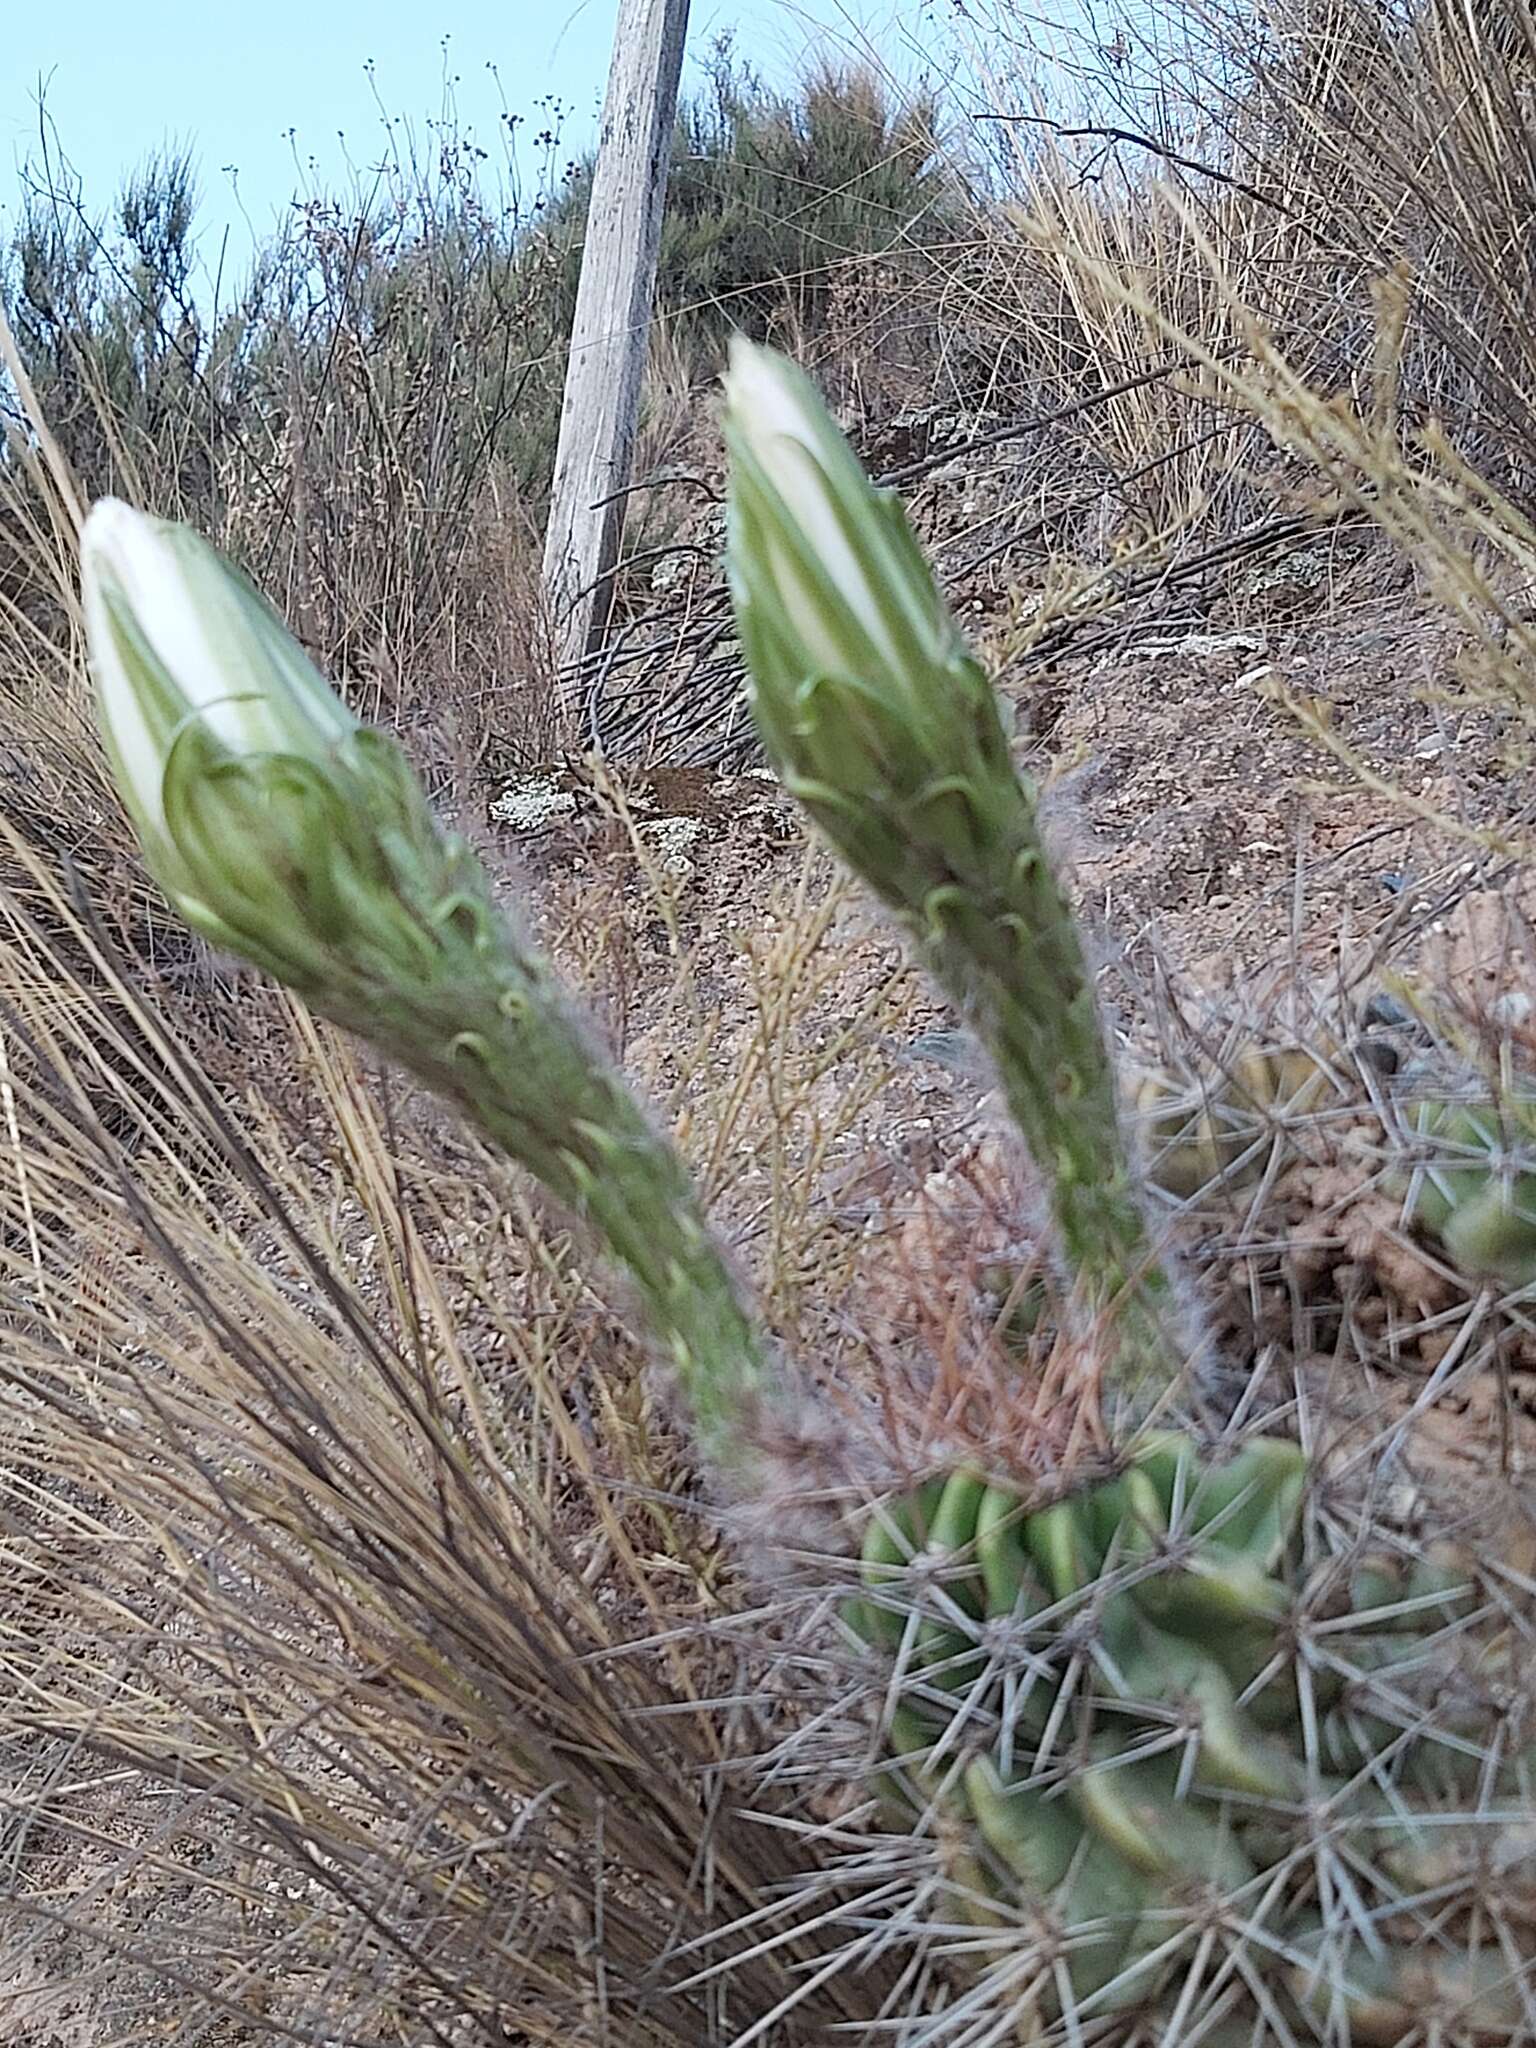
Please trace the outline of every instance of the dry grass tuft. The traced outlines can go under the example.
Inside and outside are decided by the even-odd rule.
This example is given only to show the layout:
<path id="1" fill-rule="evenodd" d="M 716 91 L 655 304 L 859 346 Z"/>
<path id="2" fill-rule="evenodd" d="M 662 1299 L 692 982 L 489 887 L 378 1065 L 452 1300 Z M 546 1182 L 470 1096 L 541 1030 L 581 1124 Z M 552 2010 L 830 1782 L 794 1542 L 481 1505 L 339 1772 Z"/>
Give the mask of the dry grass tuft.
<path id="1" fill-rule="evenodd" d="M 77 2001 L 66 1952 L 112 1964 L 112 2005 L 145 2039 L 197 2039 L 194 2013 L 290 2038 L 383 2041 L 580 2038 L 598 2025 L 632 2041 L 731 2038 L 741 2016 L 805 2006 L 792 2038 L 849 2012 L 846 1985 L 803 1981 L 815 1934 L 729 1932 L 800 1869 L 792 1804 L 738 1782 L 740 1760 L 762 1743 L 756 1636 L 737 1642 L 728 1620 L 739 1599 L 712 1526 L 667 1489 L 677 1452 L 645 1389 L 644 1361 L 574 1269 L 560 1232 L 479 1148 L 441 1137 L 425 1152 L 416 1106 L 375 1092 L 352 1052 L 297 1011 L 261 999 L 305 1116 L 217 1093 L 206 1079 L 195 1019 L 167 1004 L 162 1021 L 14 831 L 8 853 L 33 880 L 33 914 L 14 908 L 4 950 L 6 1403 L 6 1568 L 13 1595 L 3 1657 L 18 1914 Z M 678 1990 L 677 1951 L 709 1939 L 732 1966 L 716 1983 Z M 100 979 L 100 998 L 72 980 L 64 947 L 77 947 Z"/>

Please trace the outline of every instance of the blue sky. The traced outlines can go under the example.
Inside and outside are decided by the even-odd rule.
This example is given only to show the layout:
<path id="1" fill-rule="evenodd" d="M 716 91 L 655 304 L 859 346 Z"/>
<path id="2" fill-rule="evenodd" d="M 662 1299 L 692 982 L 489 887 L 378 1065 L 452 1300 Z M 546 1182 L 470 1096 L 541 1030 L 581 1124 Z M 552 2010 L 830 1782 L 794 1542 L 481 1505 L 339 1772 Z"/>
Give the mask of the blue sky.
<path id="1" fill-rule="evenodd" d="M 19 164 L 38 148 L 40 87 L 59 146 L 81 179 L 87 210 L 99 214 L 128 170 L 168 142 L 191 144 L 198 158 L 205 254 L 227 224 L 232 254 L 241 258 L 291 195 L 303 166 L 314 164 L 322 187 L 344 182 L 348 161 L 361 167 L 378 158 L 383 137 L 380 109 L 409 119 L 420 137 L 451 95 L 459 118 L 494 148 L 502 106 L 526 117 L 525 139 L 548 125 L 548 98 L 563 104 L 565 138 L 574 153 L 592 136 L 611 44 L 616 0 L 442 0 L 430 9 L 389 0 L 255 0 L 227 7 L 148 1 L 69 0 L 67 5 L 19 5 L 9 11 L 0 79 L 0 213 L 13 211 Z M 923 0 L 694 0 L 688 47 L 696 56 L 723 30 L 769 77 L 784 76 L 817 39 L 874 47 L 898 64 L 929 11 Z M 524 139 L 523 170 L 530 173 L 535 152 Z"/>

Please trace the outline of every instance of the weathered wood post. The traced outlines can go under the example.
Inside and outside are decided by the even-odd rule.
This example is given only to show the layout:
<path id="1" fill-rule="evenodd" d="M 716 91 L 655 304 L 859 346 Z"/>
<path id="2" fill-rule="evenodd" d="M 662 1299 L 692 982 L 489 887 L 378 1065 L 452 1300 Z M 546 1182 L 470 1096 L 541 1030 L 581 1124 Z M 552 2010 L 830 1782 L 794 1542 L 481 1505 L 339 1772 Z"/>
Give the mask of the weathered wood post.
<path id="1" fill-rule="evenodd" d="M 614 47 L 602 117 L 564 391 L 542 575 L 562 666 L 567 673 L 599 643 L 607 621 L 623 517 L 645 361 L 661 223 L 690 0 L 618 0 Z M 580 708 L 573 694 L 559 708 L 568 722 Z"/>

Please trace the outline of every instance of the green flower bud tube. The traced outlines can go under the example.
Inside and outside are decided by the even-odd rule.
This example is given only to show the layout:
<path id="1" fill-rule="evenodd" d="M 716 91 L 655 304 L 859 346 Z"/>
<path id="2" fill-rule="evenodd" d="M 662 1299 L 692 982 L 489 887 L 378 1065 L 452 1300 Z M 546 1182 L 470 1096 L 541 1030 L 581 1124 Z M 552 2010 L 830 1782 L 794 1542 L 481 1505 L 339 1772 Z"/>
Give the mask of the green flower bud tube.
<path id="1" fill-rule="evenodd" d="M 600 1233 L 633 1277 L 692 1411 L 702 1450 L 717 1464 L 736 1468 L 750 1457 L 754 1412 L 769 1387 L 764 1352 L 680 1161 L 588 1038 L 545 962 L 522 943 L 495 906 L 487 877 L 468 847 L 440 829 L 399 747 L 350 715 L 264 600 L 196 534 L 107 500 L 93 508 L 82 537 L 82 596 L 100 725 L 119 789 L 154 877 L 184 919 L 215 944 L 256 964 L 461 1107 L 482 1130 Z"/>
<path id="2" fill-rule="evenodd" d="M 968 1015 L 996 1069 L 1006 1100 L 1048 1188 L 1060 1251 L 1092 1317 L 1103 1322 L 1105 1378 L 1125 1391 L 1166 1387 L 1188 1360 L 1165 1274 L 1154 1255 L 1119 1125 L 1114 1077 L 1078 932 L 1041 840 L 1033 791 L 1014 768 L 992 688 L 965 646 L 894 496 L 874 490 L 804 374 L 772 353 L 737 341 L 726 379 L 725 430 L 731 457 L 728 566 L 757 725 L 781 777 L 845 860 L 898 916 L 937 979 Z"/>

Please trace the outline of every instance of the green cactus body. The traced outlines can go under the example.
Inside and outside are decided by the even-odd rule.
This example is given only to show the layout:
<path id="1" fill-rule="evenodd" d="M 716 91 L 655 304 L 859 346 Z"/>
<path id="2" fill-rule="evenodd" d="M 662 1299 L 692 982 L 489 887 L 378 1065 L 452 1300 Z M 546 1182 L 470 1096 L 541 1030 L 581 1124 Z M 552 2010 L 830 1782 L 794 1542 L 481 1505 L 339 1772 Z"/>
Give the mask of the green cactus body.
<path id="1" fill-rule="evenodd" d="M 1516 1917 L 1536 1891 L 1533 1754 L 1516 1750 L 1495 1764 L 1476 1711 L 1412 1714 L 1413 1688 L 1459 1633 L 1470 1595 L 1453 1556 L 1363 1559 L 1350 1581 L 1355 1610 L 1327 1622 L 1328 1660 L 1351 1675 L 1335 1684 L 1302 1653 L 1305 1572 L 1298 1545 L 1305 1458 L 1294 1444 L 1256 1439 L 1219 1463 L 1202 1456 L 1193 1440 L 1165 1431 L 1134 1447 L 1124 1469 L 1062 1501 L 1035 1506 L 1003 1486 L 949 1488 L 931 1540 L 953 1543 L 960 1567 L 977 1558 L 978 1644 L 988 1623 L 1010 1623 L 1031 1659 L 1050 1673 L 1020 1713 L 984 1669 L 954 1700 L 974 1752 L 978 1730 L 992 1729 L 991 1746 L 930 1783 L 954 1827 L 974 1829 L 969 1875 L 985 1874 L 996 1914 L 1012 1906 L 1024 1938 L 1050 1958 L 1055 2008 L 1064 2025 L 1178 1998 L 1191 1951 L 1211 1912 L 1259 1918 L 1248 1965 L 1305 2035 L 1320 2016 L 1318 1973 L 1327 1970 L 1353 2038 L 1376 2041 L 1415 2004 L 1462 2012 L 1465 2040 L 1505 2039 L 1516 1993 L 1482 1957 L 1417 1941 L 1377 1941 L 1340 1920 L 1325 1943 L 1315 1914 L 1318 1873 L 1342 1857 L 1356 1895 L 1390 1929 L 1407 1898 L 1456 1886 Z M 931 1686 L 899 1715 L 903 1748 L 945 1749 L 947 1719 Z M 952 1624 L 943 1638 L 950 1670 L 959 1664 Z"/>
<path id="2" fill-rule="evenodd" d="M 1526 1163 L 1536 1159 L 1529 1123 L 1531 1103 L 1504 1104 L 1428 1100 L 1413 1103 L 1409 1115 L 1411 1133 L 1423 1143 L 1426 1154 L 1408 1185 L 1407 1219 L 1438 1239 L 1453 1265 L 1475 1282 L 1491 1281 L 1512 1292 L 1536 1285 L 1536 1168 Z"/>
<path id="3" fill-rule="evenodd" d="M 1327 1060 L 1337 1049 L 1326 1040 L 1314 1048 L 1295 1046 L 1267 1050 L 1251 1043 L 1198 1079 L 1182 1084 L 1162 1070 L 1151 1070 L 1130 1079 L 1127 1102 L 1139 1132 L 1147 1176 L 1153 1185 L 1183 1204 L 1217 1193 L 1227 1196 L 1255 1185 L 1263 1176 L 1277 1136 L 1283 1134 L 1289 1121 L 1315 1115 L 1334 1087 Z"/>

